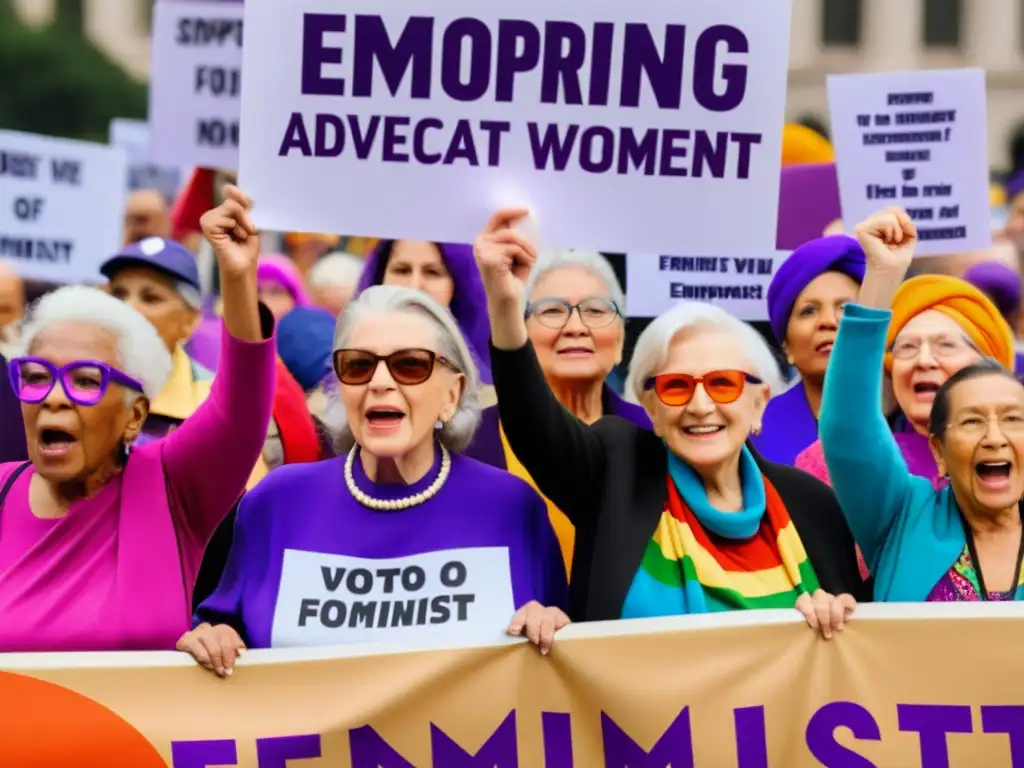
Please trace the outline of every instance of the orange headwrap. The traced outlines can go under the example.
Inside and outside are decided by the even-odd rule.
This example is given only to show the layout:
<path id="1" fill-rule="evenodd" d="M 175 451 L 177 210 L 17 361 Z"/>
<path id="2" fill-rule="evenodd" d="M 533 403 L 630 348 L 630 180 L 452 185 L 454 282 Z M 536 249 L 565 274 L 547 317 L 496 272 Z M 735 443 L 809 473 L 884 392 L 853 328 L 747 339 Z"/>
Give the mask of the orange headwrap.
<path id="1" fill-rule="evenodd" d="M 910 320 L 926 310 L 936 310 L 953 319 L 984 355 L 994 358 L 1012 371 L 1015 363 L 1014 338 L 1013 332 L 992 301 L 978 289 L 962 279 L 950 276 L 927 274 L 912 278 L 901 285 L 892 302 L 892 316 L 885 345 L 890 348 L 898 334 Z M 886 352 L 885 365 L 887 372 L 892 370 L 892 355 Z"/>
<path id="2" fill-rule="evenodd" d="M 782 167 L 807 164 L 825 164 L 834 162 L 834 154 L 833 149 L 829 141 L 811 128 L 797 124 L 788 124 L 784 126 L 782 146 Z"/>
<path id="3" fill-rule="evenodd" d="M 289 250 L 303 246 L 309 243 L 318 243 L 322 244 L 328 248 L 334 248 L 338 243 L 340 239 L 337 235 L 314 233 L 310 233 L 290 232 L 285 234 L 285 242 L 286 246 Z"/>

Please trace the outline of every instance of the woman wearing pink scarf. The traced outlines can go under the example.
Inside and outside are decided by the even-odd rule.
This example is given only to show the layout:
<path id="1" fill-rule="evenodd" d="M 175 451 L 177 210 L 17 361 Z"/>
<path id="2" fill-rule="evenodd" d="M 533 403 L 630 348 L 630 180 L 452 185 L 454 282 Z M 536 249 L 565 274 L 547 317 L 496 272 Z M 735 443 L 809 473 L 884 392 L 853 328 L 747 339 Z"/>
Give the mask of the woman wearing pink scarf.
<path id="1" fill-rule="evenodd" d="M 265 254 L 260 257 L 257 272 L 260 299 L 279 320 L 293 308 L 311 306 L 313 303 L 306 290 L 303 277 L 295 263 L 288 257 L 278 254 Z"/>

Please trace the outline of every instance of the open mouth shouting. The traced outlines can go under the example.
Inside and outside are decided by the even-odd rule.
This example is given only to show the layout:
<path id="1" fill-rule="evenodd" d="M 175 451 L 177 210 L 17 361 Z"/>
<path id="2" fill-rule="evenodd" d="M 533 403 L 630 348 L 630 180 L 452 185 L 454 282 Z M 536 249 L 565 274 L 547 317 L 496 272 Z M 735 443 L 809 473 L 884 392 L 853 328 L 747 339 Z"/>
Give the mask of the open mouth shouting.
<path id="1" fill-rule="evenodd" d="M 68 431 L 58 428 L 44 428 L 39 431 L 39 452 L 45 459 L 59 459 L 68 455 L 78 442 L 77 438 Z"/>
<path id="2" fill-rule="evenodd" d="M 999 492 L 1009 489 L 1010 485 L 1013 466 L 1011 461 L 991 459 L 975 463 L 975 471 L 978 482 L 986 490 Z"/>
<path id="3" fill-rule="evenodd" d="M 929 402 L 934 400 L 935 395 L 940 387 L 940 383 L 927 381 L 913 383 L 913 389 L 915 400 Z"/>
<path id="4" fill-rule="evenodd" d="M 370 432 L 376 435 L 385 435 L 394 433 L 400 428 L 406 416 L 399 408 L 392 406 L 385 406 L 372 406 L 367 409 L 364 415 Z"/>

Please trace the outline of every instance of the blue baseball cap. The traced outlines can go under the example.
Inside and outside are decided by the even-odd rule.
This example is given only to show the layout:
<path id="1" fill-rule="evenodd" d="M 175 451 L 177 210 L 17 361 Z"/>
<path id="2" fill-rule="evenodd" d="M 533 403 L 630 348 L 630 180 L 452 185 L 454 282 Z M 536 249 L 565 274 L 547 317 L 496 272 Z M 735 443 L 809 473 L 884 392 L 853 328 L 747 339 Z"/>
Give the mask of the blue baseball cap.
<path id="1" fill-rule="evenodd" d="M 162 272 L 178 282 L 191 286 L 197 291 L 201 290 L 198 269 L 194 255 L 181 244 L 173 240 L 156 237 L 150 237 L 125 246 L 101 265 L 100 273 L 109 280 L 121 269 L 131 266 L 147 266 Z"/>

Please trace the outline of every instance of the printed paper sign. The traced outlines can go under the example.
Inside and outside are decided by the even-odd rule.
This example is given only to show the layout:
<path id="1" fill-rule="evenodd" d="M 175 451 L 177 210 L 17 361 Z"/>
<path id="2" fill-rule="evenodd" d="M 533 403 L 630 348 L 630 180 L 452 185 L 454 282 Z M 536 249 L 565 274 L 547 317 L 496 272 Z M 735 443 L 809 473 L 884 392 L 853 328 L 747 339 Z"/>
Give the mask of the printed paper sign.
<path id="1" fill-rule="evenodd" d="M 160 164 L 231 169 L 237 168 L 243 26 L 243 3 L 220 0 L 160 0 L 155 7 L 150 88 L 149 118 L 152 134 L 152 159 Z M 274 46 L 263 50 L 262 55 L 274 59 L 276 52 Z"/>
<path id="2" fill-rule="evenodd" d="M 159 191 L 169 200 L 174 200 L 184 180 L 183 168 L 170 166 L 161 166 L 152 162 L 150 150 L 150 133 L 148 125 L 142 121 L 116 118 L 111 121 L 109 143 L 125 150 L 128 159 L 127 180 L 126 184 L 128 192 L 144 189 L 154 189 Z"/>
<path id="3" fill-rule="evenodd" d="M 441 636 L 466 641 L 501 637 L 514 612 L 508 548 L 476 548 L 441 551 L 394 559 L 367 559 L 286 549 L 272 632 L 272 647 L 321 646 L 375 641 L 402 642 L 414 638 Z"/>
<path id="4" fill-rule="evenodd" d="M 240 183 L 258 202 L 258 224 L 267 229 L 371 233 L 382 237 L 471 242 L 498 206 L 529 206 L 537 214 L 542 244 L 620 252 L 631 249 L 736 255 L 774 250 L 781 139 L 787 78 L 790 0 L 599 1 L 565 8 L 543 0 L 519 0 L 512 8 L 455 0 L 427 10 L 414 0 L 329 2 L 322 0 L 246 0 Z M 743 211 L 743 226 L 734 226 L 737 211 Z"/>
<path id="5" fill-rule="evenodd" d="M 717 305 L 738 318 L 749 321 L 767 320 L 767 290 L 776 269 L 788 255 L 789 251 L 779 251 L 769 257 L 685 257 L 630 253 L 626 256 L 627 279 L 627 304 L 630 317 L 656 317 L 683 300 L 700 301 Z"/>
<path id="6" fill-rule="evenodd" d="M 884 74 L 828 76 L 828 94 L 844 222 L 851 226 L 886 206 L 903 206 L 918 226 L 918 256 L 984 249 L 991 244 L 987 145 L 985 73 L 980 69 L 957 70 L 929 70 Z"/>
<path id="7" fill-rule="evenodd" d="M 0 257 L 12 262 L 25 279 L 59 283 L 100 283 L 99 265 L 120 248 L 127 162 L 123 149 L 89 143 L 0 130 Z"/>

